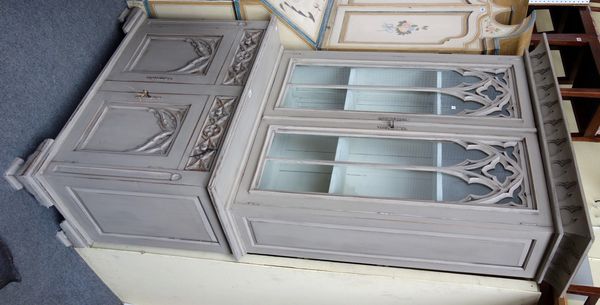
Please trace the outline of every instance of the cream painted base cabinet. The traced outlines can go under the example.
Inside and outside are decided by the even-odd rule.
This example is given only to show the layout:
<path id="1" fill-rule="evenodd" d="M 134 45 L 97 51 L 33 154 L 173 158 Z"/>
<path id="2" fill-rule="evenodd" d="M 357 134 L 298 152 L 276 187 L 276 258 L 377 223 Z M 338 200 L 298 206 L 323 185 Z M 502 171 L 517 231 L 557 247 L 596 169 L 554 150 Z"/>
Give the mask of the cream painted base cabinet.
<path id="1" fill-rule="evenodd" d="M 280 45 L 275 22 L 203 22 L 164 20 L 147 20 L 134 11 L 126 27 L 130 32 L 56 141 L 47 140 L 25 164 L 15 163 L 6 176 L 16 186 L 25 185 L 43 204 L 56 206 L 65 217 L 62 237 L 75 245 L 101 247 L 118 245 L 232 252 L 237 257 L 252 253 L 534 279 L 551 283 L 559 293 L 567 284 L 590 245 L 591 234 L 553 72 L 546 44 L 523 56 L 442 55 L 436 54 L 285 51 Z"/>

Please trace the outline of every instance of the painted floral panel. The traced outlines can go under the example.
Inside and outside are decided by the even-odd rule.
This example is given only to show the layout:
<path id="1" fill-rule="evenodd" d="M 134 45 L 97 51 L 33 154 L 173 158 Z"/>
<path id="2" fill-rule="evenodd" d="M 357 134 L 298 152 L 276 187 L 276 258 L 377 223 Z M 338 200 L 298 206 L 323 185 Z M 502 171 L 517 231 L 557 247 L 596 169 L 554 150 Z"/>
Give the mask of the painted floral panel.
<path id="1" fill-rule="evenodd" d="M 343 23 L 345 27 L 342 32 L 339 43 L 349 43 L 410 44 L 433 45 L 441 45 L 450 40 L 463 37 L 467 34 L 468 12 L 436 13 L 393 13 L 389 14 L 364 12 L 347 12 Z"/>

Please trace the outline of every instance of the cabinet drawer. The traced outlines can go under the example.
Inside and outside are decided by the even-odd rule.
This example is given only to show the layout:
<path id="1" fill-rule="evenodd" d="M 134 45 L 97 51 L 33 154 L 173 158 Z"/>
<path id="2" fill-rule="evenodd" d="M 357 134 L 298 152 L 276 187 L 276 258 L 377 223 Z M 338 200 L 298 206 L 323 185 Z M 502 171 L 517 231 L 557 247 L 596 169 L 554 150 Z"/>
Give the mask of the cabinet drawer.
<path id="1" fill-rule="evenodd" d="M 529 278 L 533 277 L 550 236 L 550 232 L 523 232 L 519 230 L 482 228 L 471 227 L 465 223 L 461 225 L 419 222 L 413 220 L 409 222 L 382 220 L 366 221 L 347 217 L 329 217 L 315 214 L 304 214 L 283 209 L 273 209 L 269 211 L 256 207 L 249 207 L 236 210 L 236 219 L 247 252 L 251 253 L 322 259 L 382 265 L 510 276 Z"/>

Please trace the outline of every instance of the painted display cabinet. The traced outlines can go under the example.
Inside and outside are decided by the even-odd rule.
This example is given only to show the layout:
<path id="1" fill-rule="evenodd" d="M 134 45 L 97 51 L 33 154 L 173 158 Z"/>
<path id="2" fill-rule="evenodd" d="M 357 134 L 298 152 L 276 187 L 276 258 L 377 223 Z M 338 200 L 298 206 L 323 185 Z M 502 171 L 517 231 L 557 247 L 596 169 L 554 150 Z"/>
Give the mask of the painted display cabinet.
<path id="1" fill-rule="evenodd" d="M 17 158 L 6 177 L 16 188 L 24 186 L 45 206 L 54 205 L 65 218 L 59 238 L 77 247 L 149 247 L 228 252 L 239 258 L 250 253 L 522 278 L 546 281 L 562 292 L 583 258 L 592 239 L 570 140 L 562 114 L 560 97 L 545 43 L 523 56 L 503 56 L 391 53 L 290 51 L 281 47 L 276 22 L 149 20 L 138 10 L 133 10 L 124 28 L 128 34 L 61 133 L 53 140 L 46 140 L 26 162 Z"/>
<path id="2" fill-rule="evenodd" d="M 524 278 L 550 283 L 561 293 L 585 256 L 593 238 L 574 159 L 570 138 L 563 116 L 560 96 L 550 60 L 548 45 L 543 43 L 523 56 L 496 56 L 448 54 L 281 51 L 277 70 L 271 73 L 272 87 L 264 100 L 235 117 L 219 160 L 218 174 L 212 177 L 209 188 L 234 255 L 262 254 Z"/>

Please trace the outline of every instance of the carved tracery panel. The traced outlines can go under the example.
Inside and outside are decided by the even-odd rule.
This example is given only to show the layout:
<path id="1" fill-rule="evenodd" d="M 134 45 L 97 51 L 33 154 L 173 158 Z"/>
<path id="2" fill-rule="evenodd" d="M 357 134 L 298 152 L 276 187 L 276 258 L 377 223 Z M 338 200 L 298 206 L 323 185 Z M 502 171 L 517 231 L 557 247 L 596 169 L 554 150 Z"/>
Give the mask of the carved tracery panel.
<path id="1" fill-rule="evenodd" d="M 219 96 L 214 100 L 207 118 L 202 127 L 201 133 L 189 157 L 185 167 L 186 170 L 209 171 L 218 151 L 220 144 L 224 137 L 225 133 L 235 109 L 237 100 L 237 97 Z"/>
<path id="2" fill-rule="evenodd" d="M 263 32 L 262 30 L 246 30 L 238 46 L 238 49 L 223 81 L 223 85 L 235 85 L 239 86 L 244 84 L 251 70 L 252 64 L 257 52 Z"/>

